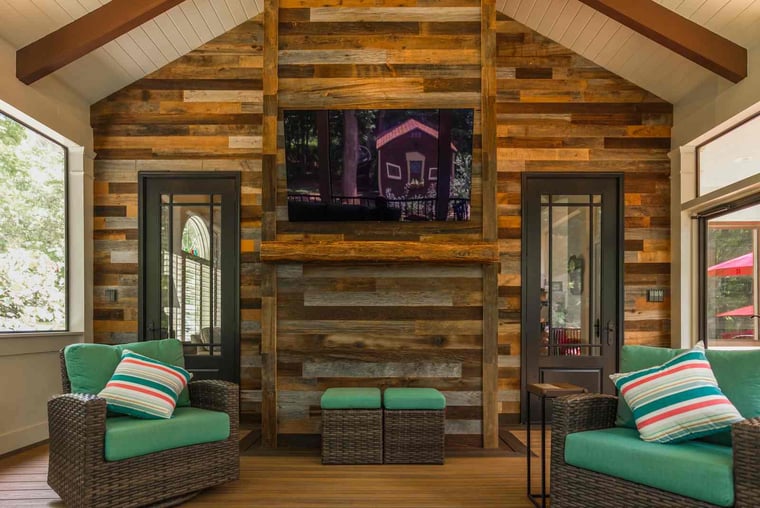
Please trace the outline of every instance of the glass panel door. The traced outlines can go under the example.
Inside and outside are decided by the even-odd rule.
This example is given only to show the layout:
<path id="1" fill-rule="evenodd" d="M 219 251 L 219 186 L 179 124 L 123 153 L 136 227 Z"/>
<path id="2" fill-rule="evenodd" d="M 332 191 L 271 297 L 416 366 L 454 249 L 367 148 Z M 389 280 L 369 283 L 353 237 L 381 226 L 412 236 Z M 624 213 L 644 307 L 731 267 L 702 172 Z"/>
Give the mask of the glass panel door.
<path id="1" fill-rule="evenodd" d="M 172 338 L 182 342 L 187 366 L 197 378 L 220 378 L 234 381 L 238 378 L 239 292 L 239 180 L 237 174 L 216 173 L 212 175 L 204 174 L 159 175 L 147 173 L 140 175 L 141 208 L 140 327 L 142 340 Z"/>
<path id="2" fill-rule="evenodd" d="M 540 298 L 541 342 L 540 355 L 545 356 L 599 356 L 601 352 L 600 328 L 601 324 L 600 310 L 601 246 L 601 222 L 602 196 L 598 194 L 584 195 L 561 195 L 541 194 L 541 247 Z"/>

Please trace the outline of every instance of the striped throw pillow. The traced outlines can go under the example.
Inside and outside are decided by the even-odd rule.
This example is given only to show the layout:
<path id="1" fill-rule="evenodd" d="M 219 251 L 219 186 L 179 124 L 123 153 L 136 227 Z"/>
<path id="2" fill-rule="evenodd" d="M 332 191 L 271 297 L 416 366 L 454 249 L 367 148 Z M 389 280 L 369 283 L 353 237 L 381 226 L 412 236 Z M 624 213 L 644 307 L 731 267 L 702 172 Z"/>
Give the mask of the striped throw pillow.
<path id="1" fill-rule="evenodd" d="M 636 425 L 642 440 L 659 443 L 678 442 L 724 431 L 734 423 L 743 420 L 742 416 L 721 391 L 700 343 L 693 349 L 679 355 L 659 366 L 628 373 L 614 374 L 610 376 L 627 403 L 631 407 Z"/>
<path id="2" fill-rule="evenodd" d="M 146 419 L 171 419 L 179 395 L 191 379 L 191 374 L 183 368 L 171 365 L 133 352 L 125 349 L 121 354 L 122 358 L 106 386 L 98 395 L 106 400 L 108 411 Z"/>

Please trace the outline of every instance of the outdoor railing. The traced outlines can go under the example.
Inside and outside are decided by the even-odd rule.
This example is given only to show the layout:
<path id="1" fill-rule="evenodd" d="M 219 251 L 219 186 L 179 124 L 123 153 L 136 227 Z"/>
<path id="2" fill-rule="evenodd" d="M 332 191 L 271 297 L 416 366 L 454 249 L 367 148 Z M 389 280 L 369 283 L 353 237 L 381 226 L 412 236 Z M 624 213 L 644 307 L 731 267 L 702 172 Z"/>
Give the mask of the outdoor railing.
<path id="1" fill-rule="evenodd" d="M 437 202 L 437 198 L 399 198 L 389 199 L 385 198 L 388 207 L 402 210 L 402 220 L 435 220 Z M 449 198 L 447 220 L 462 221 L 470 220 L 470 200 L 465 198 Z M 353 196 L 332 196 L 331 200 L 332 204 L 347 205 L 357 205 L 375 209 L 377 198 L 373 197 Z M 323 202 L 319 194 L 288 193 L 288 201 L 319 203 Z"/>

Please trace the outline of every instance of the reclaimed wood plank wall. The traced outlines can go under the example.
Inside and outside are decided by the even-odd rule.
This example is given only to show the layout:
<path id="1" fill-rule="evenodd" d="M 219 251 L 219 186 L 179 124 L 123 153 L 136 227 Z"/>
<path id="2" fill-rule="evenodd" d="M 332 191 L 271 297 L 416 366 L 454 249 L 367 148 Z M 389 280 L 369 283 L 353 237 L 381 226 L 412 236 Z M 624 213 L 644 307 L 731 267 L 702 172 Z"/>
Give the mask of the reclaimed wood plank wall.
<path id="1" fill-rule="evenodd" d="M 448 441 L 481 444 L 484 406 L 497 399 L 499 412 L 517 418 L 520 396 L 520 183 L 524 171 L 625 171 L 625 342 L 669 345 L 669 303 L 646 303 L 645 287 L 669 287 L 669 149 L 672 106 L 499 14 L 489 27 L 481 30 L 482 13 L 490 13 L 491 3 L 470 0 L 280 0 L 275 31 L 277 76 L 268 93 L 279 109 L 404 108 L 458 107 L 475 109 L 472 221 L 459 223 L 344 224 L 288 223 L 282 143 L 279 138 L 266 177 L 262 173 L 264 154 L 274 130 L 263 136 L 265 43 L 264 16 L 259 16 L 91 107 L 96 149 L 94 315 L 95 340 L 106 344 L 137 339 L 137 170 L 240 170 L 242 175 L 241 368 L 243 413 L 260 416 L 262 395 L 262 323 L 272 332 L 265 384 L 276 392 L 276 405 L 268 409 L 282 440 L 319 433 L 319 395 L 329 386 L 433 386 L 444 391 L 449 403 Z M 391 241 L 454 245 L 494 240 L 498 237 L 500 266 L 420 264 L 361 265 L 354 262 L 286 263 L 266 268 L 258 261 L 262 237 L 280 242 L 322 241 Z M 483 345 L 483 335 L 498 322 L 498 393 L 484 392 L 483 360 L 494 353 Z M 496 177 L 489 176 L 482 152 L 491 144 L 496 156 Z M 262 284 L 275 305 L 262 316 Z M 495 95 L 495 119 L 483 118 L 481 104 L 493 104 Z M 498 317 L 484 308 L 484 299 L 498 301 Z M 106 302 L 105 289 L 118 289 L 118 302 Z M 492 54 L 493 71 L 483 59 Z M 481 135 L 494 130 L 487 143 Z M 276 129 L 282 135 L 281 114 Z"/>
<path id="2" fill-rule="evenodd" d="M 519 414 L 521 323 L 521 179 L 524 172 L 624 172 L 625 219 L 624 310 L 625 343 L 670 347 L 670 302 L 646 303 L 646 287 L 669 287 L 671 258 L 669 237 L 670 191 L 670 130 L 672 123 L 671 105 L 503 15 L 499 15 L 497 23 L 497 92 L 498 213 L 501 266 L 499 277 L 500 410 L 502 414 Z"/>
<path id="3" fill-rule="evenodd" d="M 262 118 L 263 90 L 262 75 L 263 19 L 255 18 L 92 106 L 91 113 L 97 156 L 95 163 L 94 230 L 94 340 L 103 343 L 123 343 L 137 340 L 138 214 L 137 171 L 241 171 L 241 359 L 242 411 L 260 415 L 261 387 L 261 286 L 259 257 L 262 213 Z M 108 302 L 105 297 L 105 289 L 118 289 L 118 302 Z"/>
<path id="4" fill-rule="evenodd" d="M 422 262 L 409 265 L 364 266 L 347 263 L 338 265 L 300 264 L 281 265 L 278 275 L 278 337 L 279 433 L 288 439 L 319 432 L 319 396 L 329 386 L 424 386 L 442 389 L 449 401 L 447 440 L 480 445 L 482 428 L 482 267 L 438 266 Z M 389 241 L 457 244 L 482 241 L 482 200 L 480 142 L 481 61 L 480 48 L 480 2 L 472 0 L 427 1 L 423 0 L 377 0 L 370 5 L 363 1 L 280 0 L 279 62 L 279 100 L 281 109 L 414 108 L 470 107 L 476 111 L 474 152 L 472 221 L 457 223 L 288 223 L 286 185 L 283 170 L 278 183 L 278 209 L 277 238 L 279 242 L 318 241 Z"/>

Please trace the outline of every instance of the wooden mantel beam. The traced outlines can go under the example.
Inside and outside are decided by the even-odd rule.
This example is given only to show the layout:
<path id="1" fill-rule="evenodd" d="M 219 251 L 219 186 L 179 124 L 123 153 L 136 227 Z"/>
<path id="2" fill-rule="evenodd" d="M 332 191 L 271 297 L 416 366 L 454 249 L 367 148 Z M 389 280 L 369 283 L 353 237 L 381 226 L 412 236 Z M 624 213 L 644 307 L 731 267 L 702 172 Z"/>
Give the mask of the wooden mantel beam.
<path id="1" fill-rule="evenodd" d="M 184 0 L 111 0 L 110 2 L 79 18 L 65 26 L 22 48 L 17 51 L 16 75 L 18 79 L 26 84 L 30 84 L 76 60 L 144 23 L 182 2 Z"/>
<path id="2" fill-rule="evenodd" d="M 579 0 L 585 4 L 665 47 L 709 70 L 735 83 L 747 77 L 747 50 L 731 41 L 676 13 L 651 0 Z"/>

